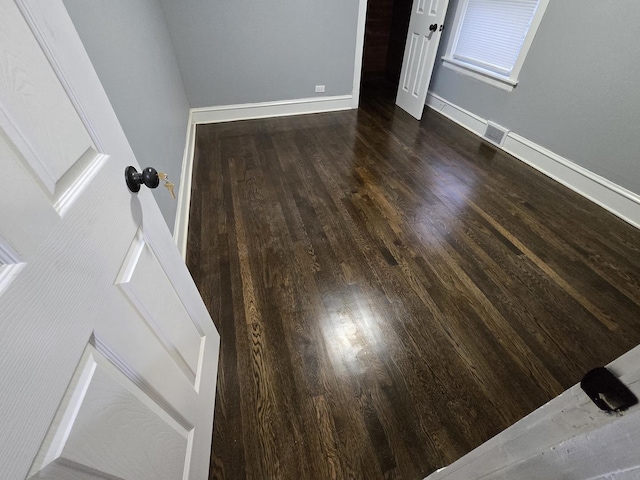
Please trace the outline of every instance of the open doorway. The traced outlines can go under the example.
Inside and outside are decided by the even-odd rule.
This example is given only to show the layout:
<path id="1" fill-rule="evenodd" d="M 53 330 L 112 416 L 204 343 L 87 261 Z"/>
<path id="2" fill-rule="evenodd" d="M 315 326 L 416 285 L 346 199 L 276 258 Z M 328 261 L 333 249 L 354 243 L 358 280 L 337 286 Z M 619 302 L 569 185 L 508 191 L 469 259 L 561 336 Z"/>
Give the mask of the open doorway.
<path id="1" fill-rule="evenodd" d="M 386 81 L 395 88 L 397 88 L 401 72 L 404 51 L 410 19 L 413 0 L 368 0 L 366 17 L 362 73 L 362 83 Z"/>

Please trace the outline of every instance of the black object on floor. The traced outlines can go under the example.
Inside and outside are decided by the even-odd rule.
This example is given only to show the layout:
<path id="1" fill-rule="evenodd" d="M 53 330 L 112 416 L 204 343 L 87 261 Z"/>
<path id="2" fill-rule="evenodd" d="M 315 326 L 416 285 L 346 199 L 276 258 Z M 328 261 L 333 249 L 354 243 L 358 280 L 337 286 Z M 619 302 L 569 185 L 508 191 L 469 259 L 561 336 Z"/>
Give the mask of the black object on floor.
<path id="1" fill-rule="evenodd" d="M 608 412 L 619 412 L 625 410 L 638 403 L 637 397 L 617 378 L 608 370 L 603 367 L 599 367 L 588 372 L 581 381 L 581 387 L 596 405 L 601 409 Z"/>

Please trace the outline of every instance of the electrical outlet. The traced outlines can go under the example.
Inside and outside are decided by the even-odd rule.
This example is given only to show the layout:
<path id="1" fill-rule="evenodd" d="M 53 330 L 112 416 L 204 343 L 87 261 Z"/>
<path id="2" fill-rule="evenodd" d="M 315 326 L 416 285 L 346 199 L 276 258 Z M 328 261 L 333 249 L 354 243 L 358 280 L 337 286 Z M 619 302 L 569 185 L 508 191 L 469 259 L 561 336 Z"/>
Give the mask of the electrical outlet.
<path id="1" fill-rule="evenodd" d="M 321 93 L 325 92 L 325 85 L 316 85 L 315 88 L 315 92 L 317 93 Z"/>

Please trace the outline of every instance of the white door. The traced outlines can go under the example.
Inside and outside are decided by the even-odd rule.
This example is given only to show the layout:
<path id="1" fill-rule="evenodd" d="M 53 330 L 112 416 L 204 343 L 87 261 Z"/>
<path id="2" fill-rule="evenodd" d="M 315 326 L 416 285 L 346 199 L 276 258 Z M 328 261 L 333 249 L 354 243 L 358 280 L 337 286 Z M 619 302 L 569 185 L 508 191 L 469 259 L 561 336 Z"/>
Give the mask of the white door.
<path id="1" fill-rule="evenodd" d="M 138 165 L 61 0 L 0 0 L 0 479 L 106 479 L 148 480 L 205 479 L 208 471 L 219 344 L 219 336 L 147 187 L 136 194 L 129 193 L 124 181 L 125 165 Z"/>
<path id="2" fill-rule="evenodd" d="M 555 479 L 578 480 L 636 480 L 640 478 L 640 404 L 619 415 L 610 415 L 600 410 L 582 390 L 578 384 L 565 392 L 446 468 L 429 476 L 426 480 L 544 480 Z M 607 366 L 636 396 L 640 398 L 640 347 L 636 347 Z"/>
<path id="3" fill-rule="evenodd" d="M 429 84 L 435 61 L 444 21 L 449 0 L 414 0 L 411 15 L 399 85 L 397 93 L 396 104 L 416 118 L 421 119 L 425 104 Z"/>

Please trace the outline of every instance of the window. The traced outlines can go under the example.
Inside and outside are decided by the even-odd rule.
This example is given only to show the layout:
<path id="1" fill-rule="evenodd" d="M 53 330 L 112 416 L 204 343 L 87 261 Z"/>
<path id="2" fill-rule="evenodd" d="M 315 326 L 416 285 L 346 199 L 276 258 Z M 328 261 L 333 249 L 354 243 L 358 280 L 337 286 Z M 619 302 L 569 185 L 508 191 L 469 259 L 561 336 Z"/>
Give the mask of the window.
<path id="1" fill-rule="evenodd" d="M 460 0 L 459 6 L 454 23 L 454 29 L 446 55 L 443 59 L 445 66 L 509 91 L 517 85 L 519 73 L 549 0 Z"/>

